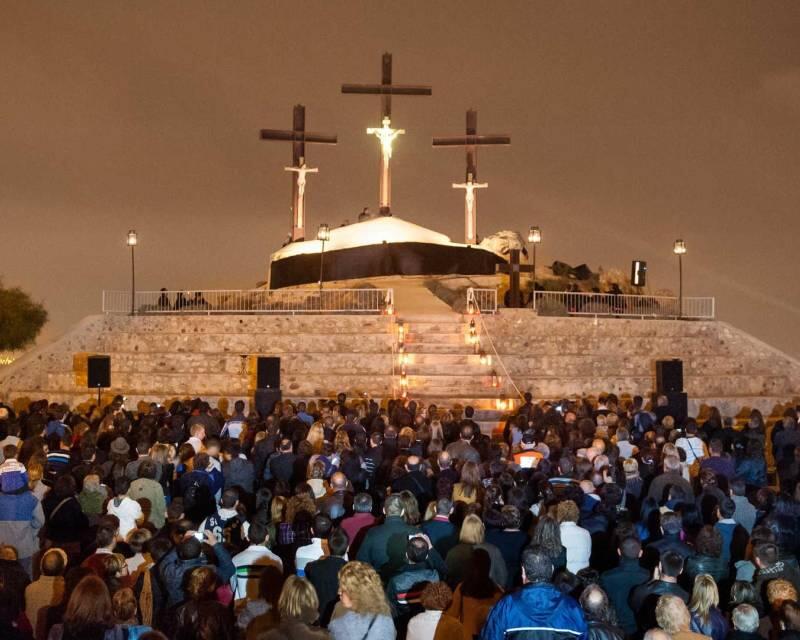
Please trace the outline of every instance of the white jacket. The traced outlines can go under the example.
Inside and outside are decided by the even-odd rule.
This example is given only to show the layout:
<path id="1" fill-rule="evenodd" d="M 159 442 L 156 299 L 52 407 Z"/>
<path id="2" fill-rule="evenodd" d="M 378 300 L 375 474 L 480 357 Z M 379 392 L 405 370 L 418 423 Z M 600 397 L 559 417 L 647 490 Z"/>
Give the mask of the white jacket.
<path id="1" fill-rule="evenodd" d="M 572 522 L 562 522 L 560 525 L 560 531 L 562 546 L 566 548 L 567 564 L 567 569 L 575 575 L 580 570 L 589 566 L 589 562 L 591 554 L 592 541 L 589 532 L 576 524 Z"/>

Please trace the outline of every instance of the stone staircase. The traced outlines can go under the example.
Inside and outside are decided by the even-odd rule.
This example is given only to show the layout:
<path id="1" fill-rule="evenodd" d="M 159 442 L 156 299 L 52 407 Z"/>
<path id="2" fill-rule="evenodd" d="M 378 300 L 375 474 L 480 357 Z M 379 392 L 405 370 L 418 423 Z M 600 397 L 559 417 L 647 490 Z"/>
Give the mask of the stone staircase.
<path id="1" fill-rule="evenodd" d="M 402 314 L 396 321 L 404 327 L 404 351 L 407 355 L 405 369 L 407 377 L 409 397 L 426 404 L 432 403 L 447 407 L 457 404 L 463 407 L 469 405 L 476 409 L 475 420 L 485 432 L 491 433 L 497 429 L 506 411 L 499 408 L 497 403 L 501 394 L 508 396 L 500 377 L 497 387 L 493 386 L 493 366 L 482 363 L 470 338 L 470 322 L 474 318 L 455 313 L 440 314 Z"/>

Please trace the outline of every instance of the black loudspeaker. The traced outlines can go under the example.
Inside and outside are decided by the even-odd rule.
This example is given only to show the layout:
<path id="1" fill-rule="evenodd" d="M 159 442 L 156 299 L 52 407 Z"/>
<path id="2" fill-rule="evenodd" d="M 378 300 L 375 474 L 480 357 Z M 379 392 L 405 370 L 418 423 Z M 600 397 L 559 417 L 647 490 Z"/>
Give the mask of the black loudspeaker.
<path id="1" fill-rule="evenodd" d="M 262 418 L 272 414 L 276 403 L 281 400 L 282 394 L 280 389 L 257 389 L 255 393 L 255 406 L 257 412 Z"/>
<path id="2" fill-rule="evenodd" d="M 631 268 L 631 285 L 637 287 L 642 287 L 646 285 L 647 262 L 639 260 L 633 260 Z"/>
<path id="3" fill-rule="evenodd" d="M 87 386 L 94 389 L 101 388 L 107 388 L 111 387 L 111 373 L 110 368 L 111 360 L 110 356 L 89 356 L 87 370 Z"/>
<path id="4" fill-rule="evenodd" d="M 266 389 L 279 390 L 281 386 L 280 381 L 280 357 L 258 357 L 257 362 L 257 389 Z"/>
<path id="5" fill-rule="evenodd" d="M 677 424 L 683 424 L 688 418 L 688 397 L 686 393 L 682 392 L 667 392 L 668 404 L 670 410 L 670 414 L 675 418 Z"/>
<path id="6" fill-rule="evenodd" d="M 678 393 L 683 391 L 683 364 L 681 360 L 677 359 L 671 360 L 660 360 L 656 361 L 656 389 L 659 394 L 663 394 Z"/>

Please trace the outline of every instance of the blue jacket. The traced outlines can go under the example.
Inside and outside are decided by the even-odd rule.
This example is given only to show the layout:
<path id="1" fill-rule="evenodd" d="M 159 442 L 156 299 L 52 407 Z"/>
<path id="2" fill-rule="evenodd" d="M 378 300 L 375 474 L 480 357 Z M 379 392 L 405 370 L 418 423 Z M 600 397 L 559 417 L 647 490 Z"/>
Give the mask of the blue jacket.
<path id="1" fill-rule="evenodd" d="M 550 583 L 527 584 L 520 590 L 501 599 L 492 609 L 481 633 L 481 640 L 586 640 L 588 636 L 588 629 L 582 610 L 575 599 L 560 592 Z"/>

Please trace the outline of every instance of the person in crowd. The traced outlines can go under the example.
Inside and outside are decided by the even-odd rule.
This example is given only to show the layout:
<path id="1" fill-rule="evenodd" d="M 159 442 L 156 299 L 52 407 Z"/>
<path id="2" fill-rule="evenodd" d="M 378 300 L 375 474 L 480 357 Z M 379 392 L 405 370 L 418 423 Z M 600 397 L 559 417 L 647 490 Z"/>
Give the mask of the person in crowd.
<path id="1" fill-rule="evenodd" d="M 237 630 L 248 640 L 258 640 L 265 632 L 278 626 L 280 622 L 279 605 L 279 599 L 285 580 L 284 572 L 275 565 L 266 565 L 261 572 L 257 597 L 249 598 L 245 601 L 244 606 L 239 608 L 236 622 Z"/>
<path id="2" fill-rule="evenodd" d="M 218 574 L 211 566 L 200 566 L 192 569 L 187 573 L 184 587 L 185 595 L 183 602 L 175 611 L 174 630 L 173 636 L 175 640 L 191 640 L 195 638 L 221 640 L 235 640 L 235 630 L 231 610 L 217 599 Z"/>
<path id="3" fill-rule="evenodd" d="M 131 483 L 127 491 L 127 496 L 138 503 L 142 509 L 144 521 L 152 524 L 156 529 L 160 529 L 164 526 L 166 519 L 166 497 L 161 484 L 157 481 L 158 469 L 157 463 L 150 459 L 146 458 L 141 460 L 136 470 L 138 476 Z"/>
<path id="4" fill-rule="evenodd" d="M 616 619 L 613 607 L 611 607 L 608 596 L 602 588 L 595 584 L 591 584 L 582 591 L 579 599 L 588 627 L 588 640 L 625 640 L 625 634 L 616 624 Z"/>
<path id="5" fill-rule="evenodd" d="M 30 490 L 25 467 L 15 459 L 5 461 L 0 468 L 0 543 L 14 546 L 20 563 L 32 577 L 32 559 L 39 546 L 38 535 L 45 522 L 44 512 L 39 501 Z"/>
<path id="6" fill-rule="evenodd" d="M 371 495 L 367 493 L 358 493 L 353 500 L 353 514 L 341 520 L 340 526 L 350 542 L 350 555 L 356 557 L 361 544 L 368 530 L 378 521 L 372 513 L 373 504 L 373 500 Z"/>
<path id="7" fill-rule="evenodd" d="M 444 613 L 451 604 L 453 596 L 452 592 L 445 582 L 433 582 L 426 585 L 421 594 L 420 601 L 424 610 L 409 620 L 406 636 L 406 640 L 463 640 L 464 634 L 463 625 L 456 619 Z"/>
<path id="8" fill-rule="evenodd" d="M 386 593 L 398 631 L 404 631 L 411 617 L 421 612 L 421 594 L 426 585 L 440 580 L 440 576 L 436 570 L 431 568 L 428 562 L 430 549 L 429 541 L 421 533 L 409 538 L 406 548 L 406 561 L 399 571 L 389 579 L 386 588 Z"/>
<path id="9" fill-rule="evenodd" d="M 491 609 L 504 593 L 490 578 L 491 560 L 487 551 L 479 547 L 474 549 L 463 581 L 458 584 L 453 595 L 452 602 L 446 614 L 456 619 L 461 623 L 463 630 L 463 640 L 471 640 L 480 633 Z"/>
<path id="10" fill-rule="evenodd" d="M 464 518 L 459 535 L 459 543 L 451 549 L 445 560 L 448 583 L 453 587 L 463 580 L 472 557 L 472 551 L 476 548 L 483 548 L 488 554 L 491 559 L 491 568 L 490 572 L 491 578 L 501 589 L 507 582 L 507 573 L 505 561 L 500 551 L 495 545 L 485 542 L 485 526 L 482 520 L 475 514 L 469 514 Z"/>
<path id="11" fill-rule="evenodd" d="M 739 604 L 733 610 L 731 617 L 731 624 L 733 629 L 728 635 L 726 640 L 764 640 L 763 636 L 758 633 L 759 623 L 759 615 L 757 610 L 754 606 L 747 604 Z"/>
<path id="12" fill-rule="evenodd" d="M 119 535 L 123 539 L 139 525 L 143 523 L 145 518 L 140 504 L 134 499 L 127 495 L 130 485 L 130 481 L 123 475 L 116 478 L 114 482 L 114 486 L 115 496 L 108 502 L 106 514 L 116 516 L 119 521 Z"/>
<path id="13" fill-rule="evenodd" d="M 337 529 L 332 531 L 327 541 L 329 554 L 314 561 L 309 562 L 305 567 L 305 576 L 315 588 L 319 603 L 319 621 L 322 626 L 327 626 L 338 598 L 339 583 L 337 574 L 346 563 L 346 557 L 348 553 L 348 538 L 343 529 Z"/>
<path id="14" fill-rule="evenodd" d="M 561 541 L 566 551 L 567 569 L 576 575 L 581 569 L 588 567 L 592 549 L 592 538 L 587 530 L 579 526 L 580 512 L 575 502 L 571 500 L 566 500 L 558 503 L 556 512 L 556 516 L 559 523 Z"/>
<path id="15" fill-rule="evenodd" d="M 688 607 L 691 615 L 690 630 L 708 636 L 715 640 L 725 640 L 729 630 L 728 621 L 718 607 L 719 603 L 719 592 L 714 578 L 706 573 L 695 576 L 693 589 Z"/>
<path id="16" fill-rule="evenodd" d="M 369 529 L 358 551 L 357 559 L 369 564 L 387 580 L 404 564 L 406 542 L 409 535 L 417 532 L 416 528 L 407 524 L 403 517 L 405 513 L 405 506 L 399 495 L 393 494 L 386 498 L 383 509 L 385 516 L 384 523 Z"/>
<path id="17" fill-rule="evenodd" d="M 679 596 L 671 595 L 661 595 L 656 605 L 655 614 L 659 627 L 666 632 L 670 634 L 672 640 L 701 640 L 708 637 L 704 635 L 690 631 L 691 616 L 685 602 Z"/>
<path id="18" fill-rule="evenodd" d="M 695 554 L 688 557 L 685 562 L 684 572 L 687 584 L 696 584 L 695 579 L 702 574 L 707 574 L 717 581 L 726 580 L 729 574 L 729 564 L 722 556 L 723 537 L 718 529 L 709 525 L 705 525 L 696 536 L 695 543 Z"/>
<path id="19" fill-rule="evenodd" d="M 100 578 L 91 575 L 83 578 L 77 585 L 70 595 L 62 622 L 53 626 L 48 635 L 48 640 L 125 640 L 125 634 L 123 628 L 114 622 L 111 596 L 107 587 Z"/>
<path id="20" fill-rule="evenodd" d="M 654 614 L 656 604 L 662 595 L 673 595 L 688 603 L 689 595 L 683 588 L 678 585 L 678 579 L 683 569 L 684 564 L 683 557 L 677 552 L 668 550 L 661 555 L 658 566 L 654 570 L 652 580 L 631 589 L 628 602 L 637 622 L 638 629 L 642 631 L 657 626 Z"/>
<path id="21" fill-rule="evenodd" d="M 121 627 L 127 640 L 138 640 L 145 634 L 153 630 L 149 626 L 140 624 L 137 614 L 138 605 L 136 597 L 132 589 L 128 588 L 122 588 L 113 594 L 112 599 L 112 610 L 114 618 L 114 622 Z"/>
<path id="22" fill-rule="evenodd" d="M 68 557 L 63 550 L 56 548 L 51 548 L 42 555 L 40 562 L 40 577 L 28 585 L 25 590 L 25 611 L 27 618 L 34 630 L 34 637 L 40 639 L 45 637 L 45 616 L 40 614 L 49 607 L 54 607 L 60 604 L 64 600 L 65 590 L 65 584 L 64 575 L 67 569 Z"/>
<path id="23" fill-rule="evenodd" d="M 267 545 L 268 539 L 267 527 L 258 521 L 252 521 L 249 526 L 247 533 L 247 538 L 250 543 L 248 547 L 233 557 L 232 562 L 235 567 L 235 573 L 231 580 L 231 586 L 236 600 L 256 598 L 260 587 L 260 578 L 266 566 L 274 566 L 283 572 L 283 563 L 280 557 L 271 551 Z"/>
<path id="24" fill-rule="evenodd" d="M 311 543 L 297 548 L 295 555 L 295 567 L 298 575 L 304 578 L 306 565 L 327 555 L 329 551 L 327 545 L 327 539 L 333 529 L 333 524 L 330 517 L 323 513 L 318 513 L 313 519 Z"/>
<path id="25" fill-rule="evenodd" d="M 504 597 L 492 609 L 481 633 L 481 640 L 501 640 L 508 637 L 508 630 L 514 629 L 514 637 L 522 637 L 534 640 L 539 638 L 554 639 L 572 637 L 587 638 L 588 627 L 580 605 L 570 596 L 562 593 L 551 582 L 553 571 L 553 564 L 550 554 L 543 549 L 534 546 L 526 548 L 522 557 L 522 575 L 523 587 L 518 591 Z"/>
<path id="26" fill-rule="evenodd" d="M 335 611 L 328 627 L 333 640 L 351 640 L 356 637 L 362 640 L 394 640 L 396 636 L 396 629 L 391 616 L 391 608 L 385 595 L 383 585 L 377 571 L 370 565 L 364 562 L 354 561 L 344 565 L 339 573 L 339 591 L 340 603 L 339 612 Z"/>
<path id="27" fill-rule="evenodd" d="M 618 547 L 619 563 L 618 567 L 605 571 L 600 577 L 600 585 L 607 595 L 614 610 L 620 628 L 629 636 L 635 633 L 637 626 L 635 616 L 628 602 L 628 596 L 634 588 L 647 582 L 651 576 L 647 570 L 640 565 L 639 560 L 642 554 L 641 542 L 634 536 L 628 536 L 621 540 Z"/>
<path id="28" fill-rule="evenodd" d="M 501 510 L 502 529 L 496 528 L 489 529 L 486 534 L 486 541 L 498 548 L 506 563 L 507 579 L 506 584 L 501 585 L 505 590 L 521 584 L 521 553 L 530 541 L 530 537 L 521 529 L 522 519 L 519 508 L 513 505 L 504 505 Z"/>

